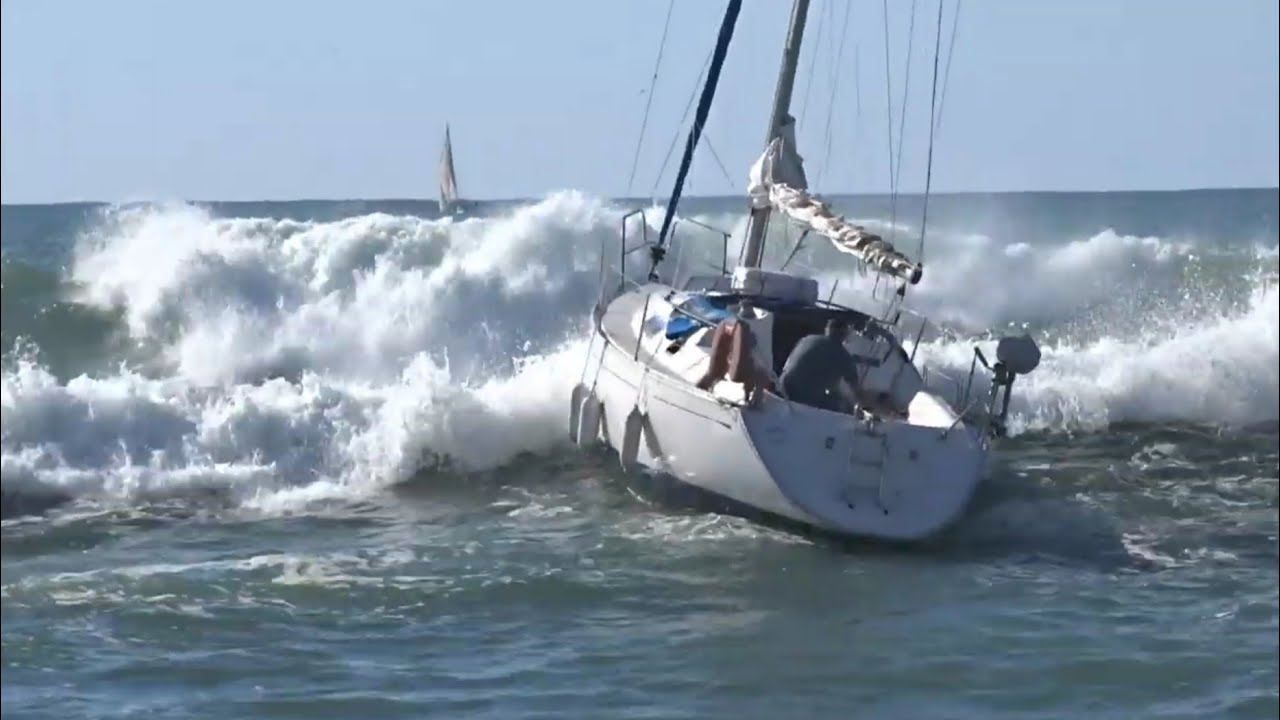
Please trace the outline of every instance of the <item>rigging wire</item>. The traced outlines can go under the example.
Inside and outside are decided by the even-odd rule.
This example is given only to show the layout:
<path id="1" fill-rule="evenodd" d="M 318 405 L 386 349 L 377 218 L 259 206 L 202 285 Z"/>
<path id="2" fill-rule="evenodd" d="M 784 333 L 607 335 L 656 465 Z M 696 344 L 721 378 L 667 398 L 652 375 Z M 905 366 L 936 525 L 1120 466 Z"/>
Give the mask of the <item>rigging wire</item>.
<path id="1" fill-rule="evenodd" d="M 797 117 L 797 134 L 801 130 L 805 122 L 812 84 L 817 72 L 817 58 L 824 36 L 823 29 L 818 33 L 817 42 L 812 45 L 812 49 L 809 54 L 809 73 L 802 96 L 800 113 Z M 824 0 L 824 8 L 829 7 L 829 2 Z"/>
<path id="2" fill-rule="evenodd" d="M 647 96 L 639 135 L 633 157 L 633 161 L 627 185 L 627 195 L 630 196 L 632 189 L 646 130 L 655 88 L 664 51 L 674 7 L 675 0 L 669 0 L 658 51 Z"/>
<path id="3" fill-rule="evenodd" d="M 720 157 L 712 145 L 709 135 L 704 129 L 702 136 L 702 140 L 706 145 L 712 157 L 730 188 L 736 192 L 737 189 L 736 184 L 731 177 Z"/>
<path id="4" fill-rule="evenodd" d="M 851 3 L 845 3 L 840 41 L 833 64 L 831 92 L 828 105 L 824 138 L 824 152 L 823 161 L 817 176 L 815 184 L 820 185 L 829 165 L 833 145 L 832 124 L 835 104 L 839 86 L 841 62 L 848 33 Z"/>
<path id="5" fill-rule="evenodd" d="M 912 54 L 914 42 L 914 29 L 916 18 L 916 10 L 917 4 L 916 0 L 912 0 L 908 31 L 908 40 L 905 57 L 904 82 L 899 118 L 898 143 L 896 153 L 896 169 L 895 186 L 901 187 L 902 158 L 905 135 L 905 122 L 907 113 L 912 62 Z"/>
<path id="6" fill-rule="evenodd" d="M 952 18 L 951 29 L 943 78 L 941 96 L 938 103 L 938 113 L 935 125 L 935 132 L 940 128 L 945 101 L 949 84 L 949 78 L 958 25 L 958 19 L 962 0 L 956 0 Z"/>
<path id="7" fill-rule="evenodd" d="M 899 124 L 895 162 L 890 169 L 894 176 L 891 182 L 892 192 L 891 203 L 890 236 L 895 237 L 897 228 L 896 214 L 901 185 L 902 154 L 905 135 L 905 121 L 907 114 L 907 103 L 909 95 L 909 88 L 916 13 L 916 0 L 912 0 L 908 30 L 908 40 L 905 59 L 903 95 L 900 109 Z"/>
<path id="8" fill-rule="evenodd" d="M 682 128 L 696 99 L 714 52 L 713 47 L 705 59 L 701 70 L 696 80 L 683 113 L 679 124 L 670 144 L 650 192 L 650 197 L 656 197 L 657 191 L 669 162 L 681 136 L 680 128 Z"/>
<path id="9" fill-rule="evenodd" d="M 668 236 L 693 157 L 713 102 L 726 55 L 730 45 L 741 6 L 741 0 L 729 0 L 723 17 L 707 75 L 706 83 L 701 92 L 693 121 L 685 146 L 673 189 L 666 208 L 656 244 L 649 248 L 652 261 L 649 278 L 657 280 L 657 266 L 662 261 Z"/>
<path id="10" fill-rule="evenodd" d="M 930 114 L 930 127 L 926 169 L 926 173 L 917 263 L 924 264 L 924 248 L 931 183 L 933 155 L 937 117 L 936 113 L 938 92 L 938 66 L 941 44 L 943 13 L 944 0 L 938 0 L 937 28 L 935 38 Z"/>
<path id="11" fill-rule="evenodd" d="M 854 50 L 854 64 L 855 114 L 852 133 L 854 141 L 849 162 L 850 169 L 856 172 L 854 159 L 859 151 L 862 126 L 862 112 L 860 78 L 860 43 L 855 41 Z"/>
<path id="12" fill-rule="evenodd" d="M 791 251 L 779 268 L 780 272 L 785 271 L 786 268 L 797 255 L 810 231 L 808 228 L 804 228 L 801 233 Z"/>
<path id="13" fill-rule="evenodd" d="M 886 97 L 886 106 L 888 142 L 888 163 L 891 204 L 891 216 L 896 214 L 896 177 L 894 169 L 893 114 L 891 75 L 891 64 L 890 41 L 888 11 L 888 0 L 882 0 L 882 12 L 884 32 Z M 895 224 L 892 218 L 888 234 L 891 240 Z"/>

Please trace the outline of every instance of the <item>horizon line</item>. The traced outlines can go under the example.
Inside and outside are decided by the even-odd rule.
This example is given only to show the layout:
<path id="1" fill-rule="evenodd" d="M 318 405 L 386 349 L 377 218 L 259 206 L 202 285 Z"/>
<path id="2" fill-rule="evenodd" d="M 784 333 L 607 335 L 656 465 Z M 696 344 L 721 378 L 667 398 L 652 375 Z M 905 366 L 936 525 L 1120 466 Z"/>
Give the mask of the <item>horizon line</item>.
<path id="1" fill-rule="evenodd" d="M 47 201 L 0 202 L 1 207 L 44 207 L 82 205 L 123 205 L 128 204 L 178 202 L 194 204 L 224 204 L 338 202 L 388 203 L 395 202 L 439 202 L 435 197 L 346 197 L 300 196 L 283 198 L 279 197 L 228 199 L 163 198 L 118 200 L 83 199 Z M 1280 191 L 1280 185 L 1266 186 L 1211 186 L 1170 189 L 1123 189 L 1091 190 L 1071 189 L 930 191 L 930 197 L 953 196 L 1044 195 L 1168 194 L 1199 192 Z M 555 193 L 576 191 L 594 194 L 574 188 L 564 188 L 547 192 L 539 196 L 488 198 L 461 198 L 465 202 L 475 202 L 496 204 L 537 202 Z M 600 196 L 605 200 L 616 202 L 655 202 L 668 200 L 669 196 Z M 892 197 L 888 192 L 837 192 L 821 192 L 814 195 L 830 197 Z M 745 199 L 745 195 L 733 194 L 697 194 L 681 196 L 683 200 L 710 200 Z M 898 197 L 923 196 L 923 191 L 897 193 Z"/>

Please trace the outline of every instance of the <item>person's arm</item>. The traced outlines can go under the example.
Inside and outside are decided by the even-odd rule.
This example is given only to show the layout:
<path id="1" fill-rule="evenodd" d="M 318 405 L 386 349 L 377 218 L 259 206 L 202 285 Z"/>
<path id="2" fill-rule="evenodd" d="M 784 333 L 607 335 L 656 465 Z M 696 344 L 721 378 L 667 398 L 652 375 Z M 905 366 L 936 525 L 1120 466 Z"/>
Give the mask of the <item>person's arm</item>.
<path id="1" fill-rule="evenodd" d="M 844 402 L 843 412 L 852 412 L 860 405 L 861 399 L 857 388 L 856 381 L 848 380 L 842 380 L 836 384 L 836 391 L 839 396 Z"/>

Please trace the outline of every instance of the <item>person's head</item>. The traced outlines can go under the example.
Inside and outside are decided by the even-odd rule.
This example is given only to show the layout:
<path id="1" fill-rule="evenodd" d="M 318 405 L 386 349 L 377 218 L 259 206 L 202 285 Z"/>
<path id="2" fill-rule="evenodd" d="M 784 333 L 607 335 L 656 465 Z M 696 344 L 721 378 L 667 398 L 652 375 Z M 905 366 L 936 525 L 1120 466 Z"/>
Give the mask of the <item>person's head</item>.
<path id="1" fill-rule="evenodd" d="M 827 321 L 825 328 L 825 335 L 837 340 L 842 341 L 848 336 L 848 326 L 846 321 L 842 318 L 836 317 Z"/>

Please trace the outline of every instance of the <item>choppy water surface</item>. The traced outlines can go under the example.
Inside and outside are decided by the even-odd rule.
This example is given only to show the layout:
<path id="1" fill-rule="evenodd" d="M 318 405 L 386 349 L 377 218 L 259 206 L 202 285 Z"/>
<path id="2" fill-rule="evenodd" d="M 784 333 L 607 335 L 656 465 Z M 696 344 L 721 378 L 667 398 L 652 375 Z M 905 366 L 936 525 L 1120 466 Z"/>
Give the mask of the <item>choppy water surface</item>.
<path id="1" fill-rule="evenodd" d="M 938 200 L 925 280 L 908 302 L 956 330 L 919 351 L 930 372 L 965 376 L 974 343 L 1012 326 L 1033 329 L 1046 350 L 1040 370 L 1017 385 L 1013 437 L 998 453 L 992 478 L 959 528 L 923 548 L 899 549 L 807 538 L 717 514 L 671 508 L 634 493 L 612 459 L 565 446 L 567 395 L 581 368 L 601 244 L 612 253 L 623 206 L 572 193 L 488 208 L 475 220 L 439 221 L 426 203 L 329 203 L 4 207 L 3 212 L 3 707 L 6 717 L 892 717 L 1275 717 L 1277 710 L 1278 356 L 1276 191 L 1162 194 L 957 196 Z M 845 301 L 868 304 L 872 285 L 819 246 L 799 255 Z M 685 212 L 735 230 L 739 201 L 692 200 Z M 718 240 L 688 233 L 679 260 L 687 271 L 717 259 Z M 836 201 L 874 226 L 885 210 L 874 198 Z"/>

